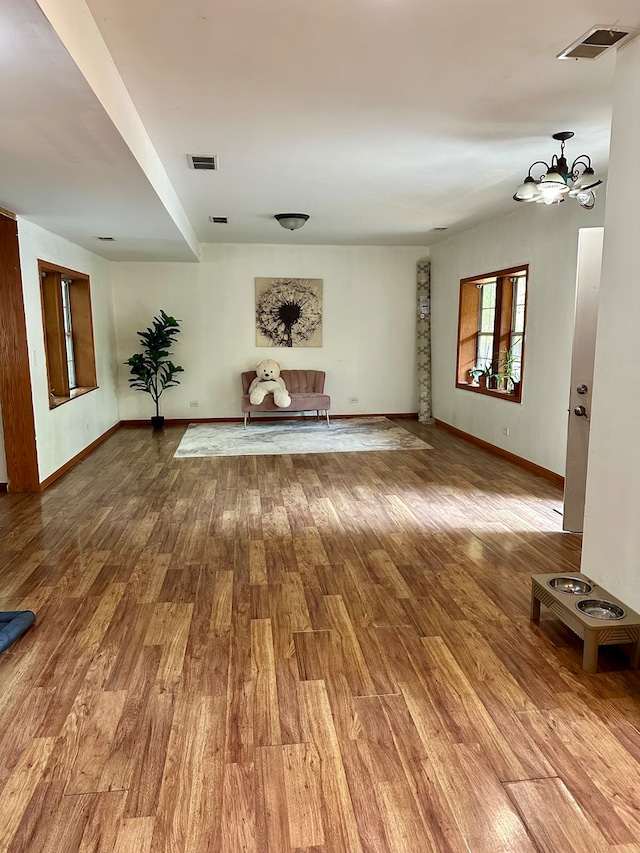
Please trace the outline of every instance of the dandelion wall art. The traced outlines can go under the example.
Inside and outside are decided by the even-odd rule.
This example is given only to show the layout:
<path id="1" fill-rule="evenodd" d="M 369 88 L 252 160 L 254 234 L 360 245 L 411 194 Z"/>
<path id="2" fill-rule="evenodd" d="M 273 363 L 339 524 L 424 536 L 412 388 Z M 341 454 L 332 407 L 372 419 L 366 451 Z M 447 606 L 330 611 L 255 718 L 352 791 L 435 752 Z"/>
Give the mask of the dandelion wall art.
<path id="1" fill-rule="evenodd" d="M 256 345 L 260 347 L 322 347 L 322 279 L 280 278 L 255 278 L 256 302 Z"/>

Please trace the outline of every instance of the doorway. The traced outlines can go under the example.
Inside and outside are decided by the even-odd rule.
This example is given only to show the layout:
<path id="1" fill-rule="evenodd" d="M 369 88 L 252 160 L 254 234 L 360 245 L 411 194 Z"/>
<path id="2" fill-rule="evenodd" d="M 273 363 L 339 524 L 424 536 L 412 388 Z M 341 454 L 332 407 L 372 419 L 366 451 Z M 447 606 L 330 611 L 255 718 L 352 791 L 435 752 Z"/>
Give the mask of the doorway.
<path id="1" fill-rule="evenodd" d="M 569 400 L 563 519 L 563 529 L 568 532 L 583 532 L 583 527 L 588 458 L 590 418 L 596 338 L 604 227 L 579 229 L 574 333 L 571 369 L 571 384 Z"/>

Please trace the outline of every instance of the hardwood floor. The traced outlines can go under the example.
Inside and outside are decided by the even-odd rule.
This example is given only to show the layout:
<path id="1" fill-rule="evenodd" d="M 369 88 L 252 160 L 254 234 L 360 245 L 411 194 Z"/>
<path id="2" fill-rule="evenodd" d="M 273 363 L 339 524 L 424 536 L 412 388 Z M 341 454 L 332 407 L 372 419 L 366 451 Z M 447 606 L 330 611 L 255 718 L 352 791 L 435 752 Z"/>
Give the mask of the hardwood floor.
<path id="1" fill-rule="evenodd" d="M 433 451 L 172 460 L 183 429 L 122 429 L 42 495 L 0 495 L 0 608 L 36 610 L 38 624 L 0 658 L 0 850 L 15 853 L 114 851 L 118 853 L 239 853 L 415 853 L 640 852 L 640 679 L 618 647 L 602 649 L 596 676 L 582 672 L 580 640 L 543 608 L 540 627 L 529 623 L 530 575 L 579 569 L 580 538 L 560 533 L 560 492 L 552 485 L 437 428 L 398 421 L 433 444 Z"/>

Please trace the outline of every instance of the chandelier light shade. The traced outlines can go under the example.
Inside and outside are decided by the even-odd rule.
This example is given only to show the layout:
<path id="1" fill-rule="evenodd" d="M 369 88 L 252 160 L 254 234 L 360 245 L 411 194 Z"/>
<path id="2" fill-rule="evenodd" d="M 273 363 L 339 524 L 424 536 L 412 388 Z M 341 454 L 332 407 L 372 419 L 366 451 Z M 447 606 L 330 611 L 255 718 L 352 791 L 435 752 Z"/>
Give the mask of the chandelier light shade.
<path id="1" fill-rule="evenodd" d="M 564 154 L 565 142 L 575 135 L 570 131 L 554 133 L 552 138 L 561 142 L 561 152 L 559 157 L 554 154 L 550 163 L 540 160 L 532 164 L 524 181 L 518 188 L 513 197 L 515 201 L 528 203 L 533 202 L 549 205 L 563 202 L 565 197 L 574 198 L 583 208 L 590 210 L 594 208 L 596 199 L 594 188 L 603 182 L 595 176 L 590 157 L 584 154 L 577 157 L 569 168 Z M 537 166 L 538 177 L 533 176 Z"/>
<path id="2" fill-rule="evenodd" d="M 283 213 L 275 215 L 275 218 L 283 228 L 290 230 L 296 230 L 302 227 L 309 218 L 309 215 L 300 213 Z"/>

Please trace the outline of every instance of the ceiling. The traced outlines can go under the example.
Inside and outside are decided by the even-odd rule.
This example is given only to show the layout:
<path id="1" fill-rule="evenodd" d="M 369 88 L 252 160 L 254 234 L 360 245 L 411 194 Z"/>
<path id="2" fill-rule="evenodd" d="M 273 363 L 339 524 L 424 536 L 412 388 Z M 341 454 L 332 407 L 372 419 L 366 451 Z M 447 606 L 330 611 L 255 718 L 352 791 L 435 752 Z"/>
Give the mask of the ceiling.
<path id="1" fill-rule="evenodd" d="M 570 128 L 577 136 L 566 144 L 568 160 L 587 152 L 598 172 L 606 171 L 615 49 L 592 61 L 558 61 L 555 55 L 596 24 L 640 27 L 638 0 L 540 0 L 533 8 L 508 0 L 268 0 L 234 0 L 234 4 L 195 0 L 76 0 L 5 0 L 0 9 L 0 205 L 97 253 L 113 259 L 196 260 L 198 242 L 393 245 L 426 245 L 485 218 L 514 210 L 513 193 L 533 161 L 560 151 L 550 134 Z M 305 212 L 311 217 L 301 231 L 284 231 L 272 217 L 279 212 Z M 203 172 L 189 168 L 187 155 L 218 155 L 219 171 Z M 209 216 L 228 216 L 227 225 L 210 224 Z M 114 236 L 115 242 L 98 242 L 97 236 Z"/>

